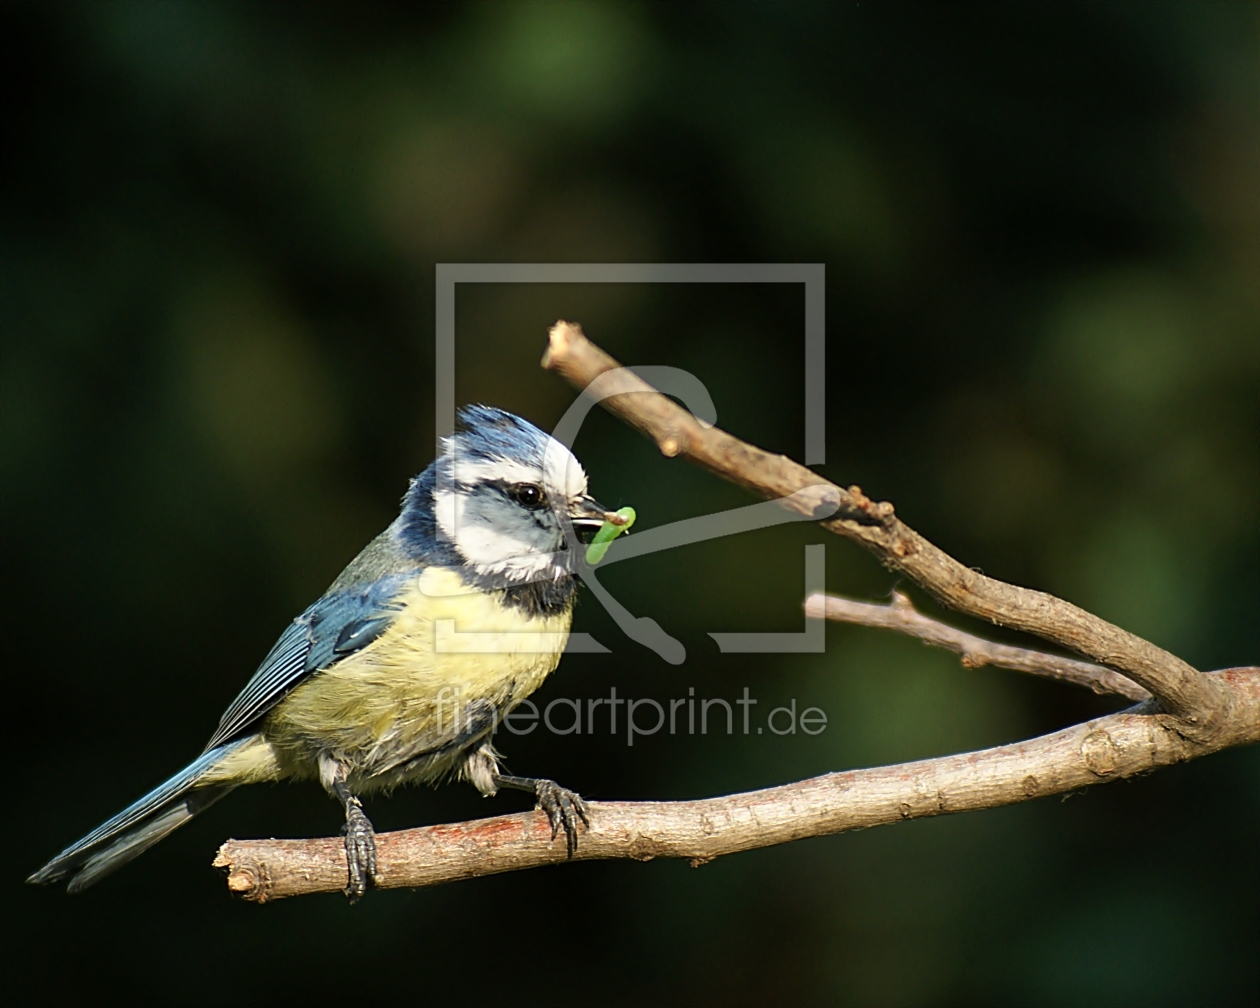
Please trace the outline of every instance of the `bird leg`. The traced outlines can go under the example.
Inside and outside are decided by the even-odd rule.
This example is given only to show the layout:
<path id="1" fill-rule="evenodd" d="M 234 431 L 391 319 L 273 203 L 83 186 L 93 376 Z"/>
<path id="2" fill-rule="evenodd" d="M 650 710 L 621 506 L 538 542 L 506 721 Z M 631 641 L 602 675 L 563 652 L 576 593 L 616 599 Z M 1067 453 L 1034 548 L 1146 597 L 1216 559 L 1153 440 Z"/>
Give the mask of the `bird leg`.
<path id="1" fill-rule="evenodd" d="M 576 852 L 578 840 L 578 819 L 589 828 L 590 824 L 588 806 L 578 793 L 561 787 L 552 780 L 496 775 L 494 781 L 497 786 L 530 792 L 536 796 L 536 807 L 544 811 L 547 815 L 551 825 L 551 834 L 553 842 L 563 827 L 565 833 L 568 858 L 572 858 Z"/>
<path id="2" fill-rule="evenodd" d="M 343 829 L 348 870 L 348 881 L 344 892 L 351 904 L 357 903 L 374 880 L 376 872 L 376 848 L 374 827 L 362 809 L 361 800 L 352 794 L 343 777 L 332 781 L 332 790 L 344 807 L 346 822 Z"/>

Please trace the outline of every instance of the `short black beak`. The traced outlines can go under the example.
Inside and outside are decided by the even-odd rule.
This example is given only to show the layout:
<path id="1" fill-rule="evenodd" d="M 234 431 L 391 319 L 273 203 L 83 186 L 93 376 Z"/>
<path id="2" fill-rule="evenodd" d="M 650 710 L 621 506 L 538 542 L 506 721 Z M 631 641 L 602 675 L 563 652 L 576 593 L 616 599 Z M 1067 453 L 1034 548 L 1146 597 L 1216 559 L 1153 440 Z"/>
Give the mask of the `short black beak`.
<path id="1" fill-rule="evenodd" d="M 616 521 L 618 517 L 587 494 L 575 501 L 569 512 L 569 517 L 573 523 L 581 541 L 588 542 L 595 532 L 607 520 Z"/>

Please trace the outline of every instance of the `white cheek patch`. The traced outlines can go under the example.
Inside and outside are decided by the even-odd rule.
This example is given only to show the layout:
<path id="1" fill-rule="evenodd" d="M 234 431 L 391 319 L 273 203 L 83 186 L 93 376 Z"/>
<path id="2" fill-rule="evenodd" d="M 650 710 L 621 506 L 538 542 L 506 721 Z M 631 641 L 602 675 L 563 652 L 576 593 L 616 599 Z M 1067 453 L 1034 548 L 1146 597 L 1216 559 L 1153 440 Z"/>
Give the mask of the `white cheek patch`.
<path id="1" fill-rule="evenodd" d="M 464 560 L 482 573 L 502 575 L 514 580 L 528 580 L 543 576 L 556 576 L 565 569 L 563 554 L 558 554 L 562 536 L 550 512 L 541 512 L 536 522 L 535 516 L 503 500 L 496 492 L 488 489 L 480 492 L 440 491 L 435 495 L 435 514 L 440 530 L 453 544 Z"/>

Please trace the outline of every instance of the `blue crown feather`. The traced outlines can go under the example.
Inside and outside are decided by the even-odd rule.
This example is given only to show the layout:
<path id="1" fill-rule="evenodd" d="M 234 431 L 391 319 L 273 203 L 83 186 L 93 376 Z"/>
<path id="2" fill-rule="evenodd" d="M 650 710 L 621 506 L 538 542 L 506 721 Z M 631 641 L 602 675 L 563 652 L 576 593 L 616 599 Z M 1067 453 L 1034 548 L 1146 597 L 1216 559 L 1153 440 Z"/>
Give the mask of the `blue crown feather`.
<path id="1" fill-rule="evenodd" d="M 509 458 L 536 464 L 542 464 L 550 436 L 530 422 L 504 410 L 479 404 L 462 407 L 457 416 L 456 434 L 448 441 L 448 449 L 466 457 L 478 459 Z"/>

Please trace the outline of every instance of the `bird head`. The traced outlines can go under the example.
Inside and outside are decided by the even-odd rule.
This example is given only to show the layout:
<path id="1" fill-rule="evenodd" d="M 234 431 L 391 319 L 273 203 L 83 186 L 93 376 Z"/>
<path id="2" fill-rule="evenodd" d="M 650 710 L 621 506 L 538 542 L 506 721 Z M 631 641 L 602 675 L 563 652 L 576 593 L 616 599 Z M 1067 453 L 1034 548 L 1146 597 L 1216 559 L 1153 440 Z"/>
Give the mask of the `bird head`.
<path id="1" fill-rule="evenodd" d="M 453 548 L 463 563 L 480 575 L 513 584 L 566 577 L 575 568 L 574 551 L 567 547 L 564 518 L 570 521 L 575 531 L 594 533 L 610 513 L 587 493 L 587 473 L 568 448 L 526 420 L 497 408 L 475 405 L 460 410 L 456 432 L 444 442 L 442 455 L 429 470 L 423 489 L 430 493 L 435 535 Z"/>

